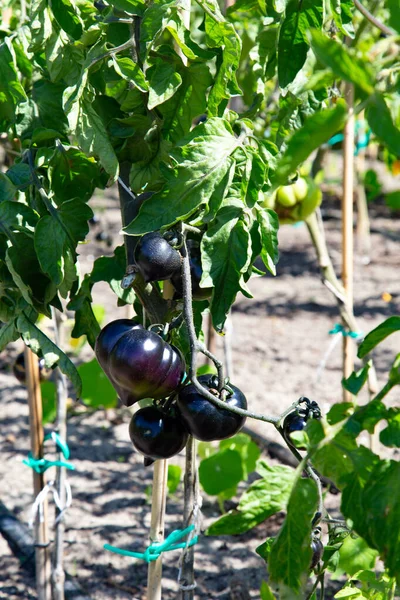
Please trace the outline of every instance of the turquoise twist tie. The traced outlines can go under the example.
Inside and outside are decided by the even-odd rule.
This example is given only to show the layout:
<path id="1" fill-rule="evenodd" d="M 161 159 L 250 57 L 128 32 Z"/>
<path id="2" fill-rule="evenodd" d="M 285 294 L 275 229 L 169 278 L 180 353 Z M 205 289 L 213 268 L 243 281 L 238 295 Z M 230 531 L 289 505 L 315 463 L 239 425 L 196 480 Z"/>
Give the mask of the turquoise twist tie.
<path id="1" fill-rule="evenodd" d="M 143 560 L 148 563 L 152 562 L 158 559 L 162 553 L 167 551 L 181 549 L 192 546 L 197 543 L 198 539 L 197 535 L 192 538 L 189 542 L 178 542 L 195 529 L 195 525 L 191 525 L 183 530 L 175 530 L 162 542 L 154 542 L 148 546 L 144 553 L 137 552 L 133 552 L 116 547 L 109 544 L 103 545 L 104 549 L 118 554 Z"/>
<path id="2" fill-rule="evenodd" d="M 53 461 L 42 458 L 38 459 L 33 457 L 32 453 L 30 451 L 27 459 L 23 459 L 23 463 L 33 469 L 37 473 L 42 474 L 49 468 L 52 466 L 64 467 L 71 470 L 75 470 L 75 466 L 71 463 L 64 461 L 57 460 Z M 70 451 L 66 442 L 60 437 L 58 433 L 54 431 L 44 437 L 44 441 L 52 439 L 63 455 L 65 459 L 68 459 L 70 455 Z"/>
<path id="3" fill-rule="evenodd" d="M 329 334 L 336 334 L 340 333 L 341 334 L 345 337 L 350 337 L 354 339 L 356 339 L 364 336 L 363 332 L 357 332 L 346 330 L 343 326 L 343 325 L 337 323 L 329 332 Z"/>

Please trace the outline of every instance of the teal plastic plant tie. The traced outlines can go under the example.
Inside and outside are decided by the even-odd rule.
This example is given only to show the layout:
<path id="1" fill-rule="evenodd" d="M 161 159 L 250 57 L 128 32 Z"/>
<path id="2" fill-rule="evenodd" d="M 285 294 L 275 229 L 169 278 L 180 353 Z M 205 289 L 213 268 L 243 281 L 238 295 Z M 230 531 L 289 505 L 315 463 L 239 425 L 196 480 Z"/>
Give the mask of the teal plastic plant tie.
<path id="1" fill-rule="evenodd" d="M 103 546 L 105 550 L 108 550 L 120 555 L 140 559 L 148 563 L 157 560 L 163 552 L 173 550 L 180 549 L 193 546 L 198 540 L 198 535 L 194 536 L 189 542 L 184 542 L 176 543 L 195 529 L 195 525 L 191 525 L 183 530 L 175 530 L 162 542 L 154 542 L 148 546 L 144 553 L 134 552 L 126 550 L 107 544 Z"/>
<path id="2" fill-rule="evenodd" d="M 350 337 L 354 339 L 356 339 L 364 336 L 363 332 L 359 332 L 349 331 L 344 328 L 343 325 L 337 323 L 329 332 L 329 334 L 336 334 L 340 333 L 341 334 L 345 337 Z"/>
<path id="3" fill-rule="evenodd" d="M 337 134 L 331 138 L 330 139 L 327 143 L 332 146 L 344 140 L 344 135 L 342 134 Z"/>
<path id="4" fill-rule="evenodd" d="M 64 467 L 70 470 L 75 470 L 75 466 L 71 463 L 57 460 L 54 461 L 43 458 L 38 459 L 34 458 L 31 452 L 29 452 L 28 459 L 24 459 L 22 462 L 38 473 L 44 473 L 49 468 L 53 466 Z M 54 431 L 44 437 L 44 441 L 52 439 L 63 455 L 65 459 L 68 459 L 70 455 L 70 451 L 66 442 L 61 438 L 57 432 Z"/>

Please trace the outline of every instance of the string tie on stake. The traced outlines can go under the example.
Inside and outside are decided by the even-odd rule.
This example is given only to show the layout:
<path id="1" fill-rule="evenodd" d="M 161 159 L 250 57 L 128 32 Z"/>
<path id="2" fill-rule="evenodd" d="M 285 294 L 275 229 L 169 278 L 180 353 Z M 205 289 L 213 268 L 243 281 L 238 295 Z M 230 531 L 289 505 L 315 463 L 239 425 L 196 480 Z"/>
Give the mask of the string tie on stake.
<path id="1" fill-rule="evenodd" d="M 23 459 L 23 463 L 33 469 L 37 473 L 43 473 L 52 466 L 64 467 L 71 470 L 75 470 L 75 466 L 70 462 L 55 460 L 50 460 L 43 458 L 38 459 L 34 457 L 30 451 L 27 459 Z M 66 442 L 61 438 L 57 432 L 54 431 L 45 436 L 44 441 L 52 439 L 65 458 L 68 459 L 70 455 L 70 451 Z"/>
<path id="2" fill-rule="evenodd" d="M 194 524 L 182 530 L 175 530 L 162 542 L 152 542 L 143 553 L 129 551 L 107 544 L 103 545 L 104 549 L 121 555 L 143 560 L 148 563 L 152 562 L 158 559 L 163 552 L 185 548 L 196 544 L 198 540 L 198 536 L 196 535 L 184 542 L 178 542 L 186 536 L 192 534 L 195 528 Z"/>
<path id="3" fill-rule="evenodd" d="M 54 481 L 49 481 L 37 496 L 32 506 L 31 515 L 29 522 L 29 526 L 31 529 L 38 515 L 39 517 L 39 522 L 42 523 L 44 519 L 44 515 L 43 504 L 49 492 L 52 492 L 54 501 L 57 507 L 60 511 L 55 521 L 55 526 L 62 519 L 66 510 L 71 506 L 72 500 L 72 492 L 68 480 L 65 480 L 64 484 L 66 493 L 66 498 L 65 505 L 62 504 Z"/>
<path id="4" fill-rule="evenodd" d="M 334 334 L 340 334 L 344 337 L 350 337 L 354 339 L 356 339 L 364 337 L 364 336 L 363 332 L 356 332 L 348 330 L 342 325 L 338 323 L 336 323 L 333 328 L 329 331 L 329 334 L 333 335 Z"/>

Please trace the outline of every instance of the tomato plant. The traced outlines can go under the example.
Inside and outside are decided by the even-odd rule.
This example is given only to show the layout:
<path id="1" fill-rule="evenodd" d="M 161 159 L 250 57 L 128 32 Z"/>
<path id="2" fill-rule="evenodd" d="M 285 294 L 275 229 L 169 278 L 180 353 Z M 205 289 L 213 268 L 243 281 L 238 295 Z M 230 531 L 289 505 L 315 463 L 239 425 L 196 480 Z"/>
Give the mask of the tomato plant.
<path id="1" fill-rule="evenodd" d="M 207 310 L 215 330 L 223 334 L 228 314 L 239 293 L 251 298 L 248 281 L 261 270 L 254 263 L 260 255 L 267 272 L 276 275 L 279 224 L 305 220 L 317 250 L 324 280 L 336 297 L 343 322 L 354 335 L 354 315 L 318 235 L 321 169 L 328 146 L 356 114 L 363 112 L 372 135 L 382 145 L 386 162 L 394 167 L 400 156 L 398 81 L 399 11 L 395 0 L 379 3 L 344 0 L 239 0 L 224 11 L 217 0 L 178 1 L 174 0 L 111 0 L 107 2 L 23 0 L 5 4 L 0 39 L 0 139 L 5 158 L 0 177 L 0 349 L 19 338 L 40 357 L 46 370 L 57 366 L 69 379 L 79 399 L 82 393 L 81 368 L 46 334 L 38 319 L 68 310 L 74 314 L 73 338 L 87 337 L 105 374 L 126 406 L 150 397 L 153 406 L 140 408 L 132 417 L 129 436 L 149 463 L 179 453 L 189 436 L 187 454 L 194 438 L 217 441 L 236 434 L 249 417 L 274 425 L 300 463 L 296 470 L 271 466 L 261 459 L 250 462 L 260 477 L 245 490 L 237 507 L 209 527 L 209 534 L 244 533 L 278 511 L 286 511 L 285 521 L 278 535 L 257 548 L 267 562 L 273 588 L 280 597 L 323 597 L 325 572 L 336 569 L 342 547 L 353 534 L 383 561 L 384 571 L 371 583 L 373 565 L 359 563 L 341 594 L 372 598 L 379 583 L 385 599 L 394 597 L 399 576 L 399 463 L 363 447 L 357 439 L 363 430 L 372 433 L 382 420 L 388 424 L 379 435 L 383 447 L 398 447 L 398 410 L 382 402 L 391 389 L 400 383 L 398 356 L 394 361 L 387 384 L 362 407 L 350 402 L 334 405 L 323 419 L 316 407 L 301 408 L 303 398 L 276 417 L 252 413 L 243 392 L 226 380 L 222 362 L 202 342 L 202 317 Z M 111 255 L 97 258 L 90 273 L 79 273 L 79 245 L 86 240 L 93 213 L 88 203 L 94 192 L 118 185 L 124 241 Z M 222 446 L 200 470 L 203 485 L 216 495 L 228 498 L 249 468 L 237 442 L 236 447 Z M 101 329 L 92 304 L 92 289 L 99 281 L 108 283 L 119 307 L 133 306 L 134 320 L 119 318 Z M 341 489 L 342 535 L 324 507 L 317 470 Z M 358 349 L 361 360 L 399 326 L 399 317 L 393 316 L 365 338 Z M 343 381 L 344 388 L 355 397 L 371 374 L 371 362 Z M 200 352 L 213 361 L 218 375 L 197 377 L 197 356 Z M 214 476 L 221 467 L 231 475 L 228 488 Z M 189 459 L 187 481 L 196 477 Z M 324 541 L 314 532 L 321 525 Z M 363 588 L 354 583 L 359 572 Z M 265 585 L 264 597 L 274 593 Z"/>

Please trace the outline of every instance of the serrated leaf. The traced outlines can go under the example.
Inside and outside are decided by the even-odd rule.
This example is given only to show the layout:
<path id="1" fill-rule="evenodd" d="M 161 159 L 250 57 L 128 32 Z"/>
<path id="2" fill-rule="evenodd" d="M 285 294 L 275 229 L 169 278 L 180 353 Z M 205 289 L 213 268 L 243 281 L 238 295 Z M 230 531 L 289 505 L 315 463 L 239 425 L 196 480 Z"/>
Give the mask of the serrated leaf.
<path id="1" fill-rule="evenodd" d="M 260 230 L 262 247 L 261 252 L 261 257 L 266 267 L 272 275 L 276 275 L 276 270 L 275 266 L 279 260 L 278 243 L 278 239 L 279 219 L 277 215 L 273 210 L 257 208 L 257 219 L 259 224 Z"/>
<path id="2" fill-rule="evenodd" d="M 360 345 L 358 351 L 357 355 L 360 359 L 364 357 L 380 343 L 390 335 L 396 332 L 400 331 L 400 316 L 394 316 L 387 319 L 377 327 L 370 332 L 369 332 Z"/>
<path id="3" fill-rule="evenodd" d="M 229 157 L 241 143 L 239 139 L 235 137 L 229 124 L 223 119 L 213 118 L 195 128 L 171 153 L 171 158 L 176 161 L 177 167 L 166 172 L 167 182 L 163 189 L 144 202 L 140 209 L 138 216 L 128 225 L 124 228 L 124 232 L 131 235 L 137 235 L 170 226 L 180 220 L 187 218 L 203 204 L 207 204 L 215 188 L 231 166 Z"/>
<path id="4" fill-rule="evenodd" d="M 83 30 L 83 24 L 81 19 L 79 16 L 72 0 L 51 0 L 51 8 L 56 20 L 62 29 L 75 40 L 77 40 L 82 36 Z"/>
<path id="5" fill-rule="evenodd" d="M 207 531 L 207 535 L 241 534 L 253 528 L 274 514 L 285 509 L 290 495 L 294 477 L 294 471 L 287 466 L 271 466 L 263 461 L 259 461 L 259 471 L 263 478 L 252 483 L 242 496 L 237 509 L 229 511 L 210 526 Z"/>
<path id="6" fill-rule="evenodd" d="M 311 31 L 311 46 L 315 54 L 320 61 L 331 69 L 339 77 L 344 80 L 352 83 L 368 95 L 372 94 L 374 90 L 373 80 L 364 62 L 360 61 L 351 49 L 333 40 L 326 35 L 318 31 Z"/>
<path id="7" fill-rule="evenodd" d="M 11 342 L 16 341 L 19 337 L 19 333 L 16 328 L 16 325 L 14 321 L 10 321 L 9 323 L 0 324 L 0 351 L 4 350 L 5 347 Z"/>
<path id="8" fill-rule="evenodd" d="M 287 4 L 285 17 L 280 30 L 278 44 L 278 76 L 280 88 L 284 88 L 294 80 L 297 74 L 303 66 L 306 60 L 309 47 L 308 34 L 311 28 L 321 29 L 323 18 L 323 0 L 304 0 L 299 3 L 298 0 L 292 0 Z"/>
<path id="9" fill-rule="evenodd" d="M 148 110 L 152 110 L 157 106 L 164 103 L 176 93 L 182 83 L 182 78 L 180 74 L 176 72 L 176 68 L 174 64 L 169 63 L 161 59 L 153 60 L 153 65 L 145 72 L 149 82 Z"/>
<path id="10" fill-rule="evenodd" d="M 36 253 L 41 267 L 44 273 L 48 274 L 55 285 L 59 286 L 63 280 L 64 276 L 64 259 L 63 255 L 66 238 L 66 234 L 60 223 L 54 217 L 49 215 L 45 215 L 39 221 L 36 227 L 34 240 Z"/>
<path id="11" fill-rule="evenodd" d="M 75 389 L 77 396 L 80 397 L 82 384 L 80 377 L 76 368 L 69 358 L 33 323 L 27 317 L 23 312 L 17 319 L 17 328 L 26 345 L 30 347 L 35 354 L 40 354 L 44 359 L 46 368 L 50 368 L 57 365 L 65 375 L 69 378 Z"/>
<path id="12" fill-rule="evenodd" d="M 240 454 L 234 450 L 227 449 L 219 452 L 207 458 L 202 460 L 199 467 L 199 480 L 205 492 L 211 495 L 217 495 L 224 491 L 237 485 L 242 479 L 243 473 Z"/>
<path id="13" fill-rule="evenodd" d="M 7 131 L 9 127 L 15 120 L 15 110 L 17 105 L 27 100 L 25 92 L 18 78 L 15 53 L 10 40 L 7 36 L 0 45 L 0 131 Z"/>
<path id="14" fill-rule="evenodd" d="M 96 339 L 100 332 L 100 327 L 93 310 L 92 298 L 91 293 L 92 284 L 90 280 L 90 275 L 86 275 L 79 290 L 70 301 L 68 305 L 68 309 L 75 311 L 75 324 L 70 337 L 77 338 L 86 335 L 88 341 L 92 348 L 94 347 Z"/>
<path id="15" fill-rule="evenodd" d="M 361 390 L 368 378 L 369 370 L 371 366 L 371 362 L 368 362 L 363 368 L 356 372 L 355 371 L 346 379 L 342 379 L 342 386 L 353 395 L 357 395 Z"/>
<path id="16" fill-rule="evenodd" d="M 283 584 L 288 587 L 296 593 L 300 592 L 307 578 L 312 557 L 311 544 L 311 522 L 318 507 L 318 492 L 315 482 L 310 479 L 298 479 L 292 491 L 288 505 L 287 516 L 280 532 L 272 546 L 268 564 L 270 576 L 272 581 Z"/>
<path id="17" fill-rule="evenodd" d="M 214 327 L 219 331 L 223 329 L 227 314 L 236 297 L 237 293 L 242 289 L 242 276 L 247 271 L 251 257 L 251 237 L 244 221 L 240 219 L 241 211 L 234 206 L 226 206 L 219 211 L 215 219 L 202 238 L 201 247 L 203 274 L 201 283 L 202 287 L 214 287 L 210 308 Z"/>
<path id="18" fill-rule="evenodd" d="M 352 0 L 330 0 L 331 7 L 334 20 L 337 26 L 341 32 L 349 37 L 354 38 L 354 33 L 353 16 L 352 11 L 354 7 Z"/>
<path id="19" fill-rule="evenodd" d="M 80 241 L 84 241 L 89 230 L 88 220 L 94 215 L 92 209 L 78 198 L 75 198 L 64 202 L 58 210 L 58 214 L 61 221 L 70 236 L 76 244 Z"/>
<path id="20" fill-rule="evenodd" d="M 124 289 L 121 287 L 121 283 L 126 271 L 126 259 L 124 246 L 120 246 L 114 249 L 114 257 L 99 257 L 94 263 L 92 272 L 90 275 L 90 279 L 92 283 L 103 281 L 107 282 L 112 290 L 117 296 L 119 299 L 128 304 L 133 304 L 135 297 L 134 291 L 131 289 Z"/>
<path id="21" fill-rule="evenodd" d="M 394 122 L 392 116 L 383 96 L 376 91 L 372 98 L 370 98 L 366 111 L 366 117 L 369 125 L 374 134 L 388 147 L 390 151 L 396 155 L 400 155 L 400 131 Z"/>
<path id="22" fill-rule="evenodd" d="M 334 108 L 322 110 L 313 114 L 307 118 L 302 128 L 296 131 L 289 140 L 285 152 L 278 161 L 276 170 L 271 179 L 274 183 L 287 185 L 289 178 L 296 170 L 299 165 L 306 160 L 311 153 L 321 145 L 326 142 L 343 127 L 345 121 L 347 116 L 347 109 L 345 103 L 339 101 Z"/>
<path id="23" fill-rule="evenodd" d="M 49 169 L 52 187 L 55 202 L 59 205 L 66 200 L 74 199 L 79 189 L 79 199 L 84 202 L 90 199 L 99 180 L 100 170 L 99 166 L 94 160 L 89 158 L 77 148 L 69 147 L 55 153 L 50 162 Z"/>
<path id="24" fill-rule="evenodd" d="M 95 358 L 92 360 L 79 365 L 78 370 L 79 375 L 82 381 L 82 392 L 81 397 L 83 402 L 87 405 L 93 407 L 98 407 L 111 408 L 117 406 L 117 395 L 112 385 Z"/>
<path id="25" fill-rule="evenodd" d="M 140 91 L 145 92 L 149 91 L 149 85 L 142 70 L 140 68 L 138 64 L 134 62 L 131 58 L 127 57 L 119 57 L 115 56 L 113 59 L 114 63 L 114 67 L 117 73 L 122 77 L 133 83 Z"/>
<path id="26" fill-rule="evenodd" d="M 381 443 L 388 447 L 395 448 L 400 448 L 400 409 L 396 408 L 390 408 L 387 413 L 386 418 L 388 424 L 387 427 L 380 432 L 379 439 Z"/>

